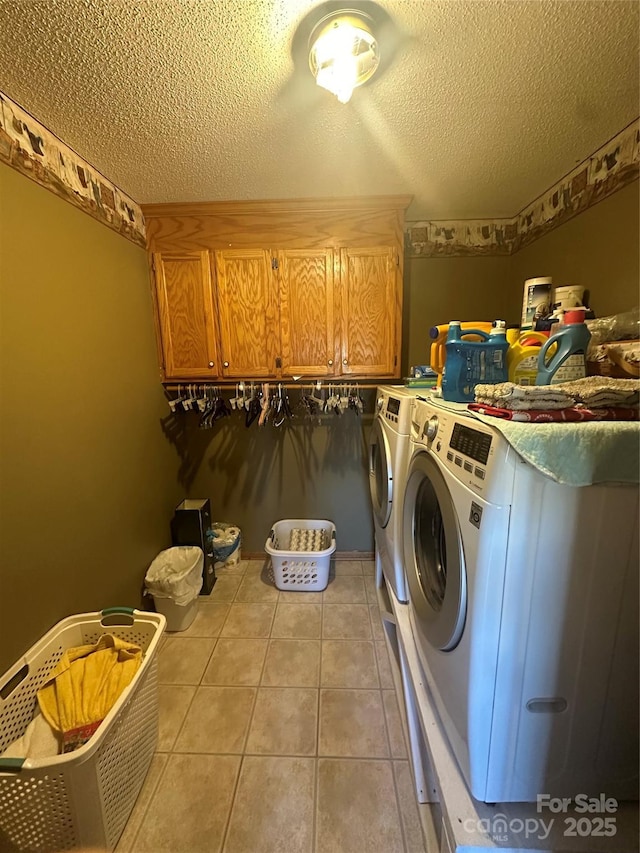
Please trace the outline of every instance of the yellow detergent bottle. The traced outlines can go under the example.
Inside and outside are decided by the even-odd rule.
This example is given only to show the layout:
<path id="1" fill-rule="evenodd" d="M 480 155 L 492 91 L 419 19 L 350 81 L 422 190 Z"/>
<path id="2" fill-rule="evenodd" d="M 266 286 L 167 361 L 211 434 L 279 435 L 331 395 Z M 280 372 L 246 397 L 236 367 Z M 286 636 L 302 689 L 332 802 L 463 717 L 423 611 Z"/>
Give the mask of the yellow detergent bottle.
<path id="1" fill-rule="evenodd" d="M 507 352 L 507 364 L 509 381 L 519 385 L 535 385 L 538 372 L 538 358 L 541 346 L 548 341 L 548 336 L 540 332 L 526 331 L 521 332 L 516 329 L 508 329 L 507 336 L 510 346 Z"/>

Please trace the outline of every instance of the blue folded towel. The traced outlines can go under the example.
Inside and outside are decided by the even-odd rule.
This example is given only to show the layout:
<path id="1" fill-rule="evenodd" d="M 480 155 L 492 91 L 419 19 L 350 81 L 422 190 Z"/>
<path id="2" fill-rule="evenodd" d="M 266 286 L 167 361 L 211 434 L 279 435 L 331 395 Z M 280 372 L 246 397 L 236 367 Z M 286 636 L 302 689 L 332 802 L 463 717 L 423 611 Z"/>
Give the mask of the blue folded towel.
<path id="1" fill-rule="evenodd" d="M 582 486 L 600 483 L 640 483 L 640 422 L 598 421 L 582 423 L 522 423 L 489 417 L 474 413 L 475 417 L 499 431 L 513 447 L 519 455 L 547 476 L 560 483 L 575 486 Z"/>

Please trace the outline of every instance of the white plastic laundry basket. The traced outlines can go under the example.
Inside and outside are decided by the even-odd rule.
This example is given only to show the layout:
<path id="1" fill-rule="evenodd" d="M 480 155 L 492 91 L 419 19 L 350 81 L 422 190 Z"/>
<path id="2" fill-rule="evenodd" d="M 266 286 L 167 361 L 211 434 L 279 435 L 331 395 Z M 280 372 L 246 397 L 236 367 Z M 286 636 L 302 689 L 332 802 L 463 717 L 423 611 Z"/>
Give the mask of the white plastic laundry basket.
<path id="1" fill-rule="evenodd" d="M 299 519 L 289 519 L 276 522 L 265 545 L 265 550 L 271 558 L 276 588 L 286 591 L 320 591 L 326 588 L 328 582 L 331 556 L 335 552 L 336 546 L 335 538 L 336 529 L 332 522 L 321 520 Z M 321 550 L 304 551 L 291 549 L 292 537 L 294 542 L 322 538 Z M 297 531 L 319 531 L 320 537 L 307 536 Z"/>
<path id="2" fill-rule="evenodd" d="M 74 752 L 42 759 L 0 759 L 0 845 L 6 842 L 10 850 L 43 853 L 52 853 L 78 847 L 114 848 L 125 826 L 145 778 L 157 744 L 158 728 L 157 649 L 165 624 L 164 615 L 123 608 L 110 609 L 73 616 L 59 622 L 6 673 L 0 678 L 0 753 L 24 733 L 33 716 L 39 690 L 68 648 L 96 642 L 102 634 L 109 633 L 140 646 L 143 651 L 143 661 L 136 675 L 90 740 Z"/>

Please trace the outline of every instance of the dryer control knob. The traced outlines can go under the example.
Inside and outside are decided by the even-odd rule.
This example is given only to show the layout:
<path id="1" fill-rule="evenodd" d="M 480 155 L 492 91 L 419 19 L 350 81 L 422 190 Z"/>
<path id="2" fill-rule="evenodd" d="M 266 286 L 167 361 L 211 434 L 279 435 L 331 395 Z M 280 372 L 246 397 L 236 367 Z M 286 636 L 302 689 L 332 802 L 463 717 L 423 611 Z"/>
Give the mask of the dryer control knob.
<path id="1" fill-rule="evenodd" d="M 376 406 L 378 411 L 381 411 L 384 403 L 384 398 L 381 396 L 377 398 Z"/>
<path id="2" fill-rule="evenodd" d="M 425 425 L 423 432 L 423 435 L 426 436 L 429 441 L 433 441 L 437 434 L 438 428 L 438 417 L 434 414 Z"/>

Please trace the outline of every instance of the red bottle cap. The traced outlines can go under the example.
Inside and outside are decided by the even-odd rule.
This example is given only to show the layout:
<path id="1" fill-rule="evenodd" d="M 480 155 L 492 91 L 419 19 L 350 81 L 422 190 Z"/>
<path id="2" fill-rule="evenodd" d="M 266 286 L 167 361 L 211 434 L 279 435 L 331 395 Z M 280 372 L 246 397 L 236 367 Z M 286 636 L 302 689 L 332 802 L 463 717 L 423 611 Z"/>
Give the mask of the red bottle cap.
<path id="1" fill-rule="evenodd" d="M 568 310 L 564 312 L 564 320 L 565 324 L 571 324 L 584 323 L 585 317 L 585 308 L 574 310 Z"/>

